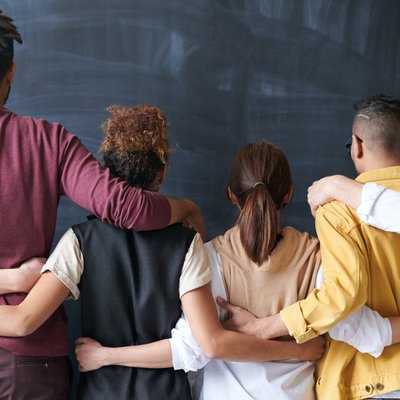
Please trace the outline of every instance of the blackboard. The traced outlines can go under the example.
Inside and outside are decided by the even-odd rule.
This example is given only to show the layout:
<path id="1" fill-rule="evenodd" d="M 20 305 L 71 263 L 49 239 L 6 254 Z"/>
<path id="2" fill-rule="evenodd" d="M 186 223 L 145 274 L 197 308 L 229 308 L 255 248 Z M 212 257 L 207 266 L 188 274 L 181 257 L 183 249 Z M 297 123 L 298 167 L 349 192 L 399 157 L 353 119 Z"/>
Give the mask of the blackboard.
<path id="1" fill-rule="evenodd" d="M 78 135 L 91 151 L 96 152 L 102 139 L 100 125 L 106 117 L 105 108 L 111 104 L 153 103 L 161 107 L 167 115 L 172 152 L 170 170 L 162 191 L 172 196 L 190 198 L 198 202 L 204 213 L 210 238 L 225 231 L 235 221 L 235 211 L 224 194 L 233 155 L 245 143 L 268 139 L 284 150 L 292 167 L 295 192 L 292 204 L 285 210 L 283 222 L 314 233 L 313 221 L 306 202 L 306 189 L 314 180 L 337 172 L 355 177 L 355 171 L 343 145 L 351 135 L 352 102 L 375 91 L 400 96 L 400 2 L 396 0 L 144 0 L 1 0 L 1 8 L 14 19 L 24 39 L 24 45 L 16 47 L 17 74 L 8 106 L 20 114 L 27 114 L 63 123 L 68 129 Z M 69 226 L 83 219 L 86 213 L 64 199 L 60 205 L 56 238 Z"/>

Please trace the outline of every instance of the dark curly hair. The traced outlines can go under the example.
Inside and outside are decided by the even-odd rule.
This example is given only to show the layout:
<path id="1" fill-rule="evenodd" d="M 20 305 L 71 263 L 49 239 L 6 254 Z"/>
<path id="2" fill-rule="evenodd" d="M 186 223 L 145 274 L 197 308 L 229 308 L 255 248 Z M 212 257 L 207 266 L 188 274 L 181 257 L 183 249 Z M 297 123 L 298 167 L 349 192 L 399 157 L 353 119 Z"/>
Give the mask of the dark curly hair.
<path id="1" fill-rule="evenodd" d="M 0 10 L 0 80 L 3 80 L 7 72 L 10 68 L 12 64 L 14 55 L 14 49 L 13 42 L 14 40 L 21 44 L 22 44 L 22 39 L 18 31 L 11 18 L 7 16 Z"/>
<path id="2" fill-rule="evenodd" d="M 118 105 L 111 106 L 107 110 L 112 114 L 102 126 L 105 134 L 100 150 L 103 155 L 104 162 L 114 175 L 119 177 L 126 181 L 132 186 L 150 190 L 157 190 L 156 179 L 168 161 L 169 147 L 165 117 L 160 109 L 151 105 L 145 104 L 132 107 L 126 107 Z"/>

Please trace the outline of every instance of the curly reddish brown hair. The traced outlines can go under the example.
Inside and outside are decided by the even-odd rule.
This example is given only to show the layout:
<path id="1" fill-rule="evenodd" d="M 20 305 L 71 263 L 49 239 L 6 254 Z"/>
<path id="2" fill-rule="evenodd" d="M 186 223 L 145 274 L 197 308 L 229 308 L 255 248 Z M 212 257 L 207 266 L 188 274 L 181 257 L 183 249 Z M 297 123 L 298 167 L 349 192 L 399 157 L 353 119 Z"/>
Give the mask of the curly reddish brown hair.
<path id="1" fill-rule="evenodd" d="M 102 125 L 105 135 L 100 150 L 103 155 L 104 162 L 114 175 L 128 181 L 130 185 L 146 189 L 155 190 L 155 180 L 168 161 L 169 149 L 165 116 L 160 109 L 151 105 L 145 104 L 132 107 L 125 107 L 117 104 L 106 109 L 112 114 Z"/>

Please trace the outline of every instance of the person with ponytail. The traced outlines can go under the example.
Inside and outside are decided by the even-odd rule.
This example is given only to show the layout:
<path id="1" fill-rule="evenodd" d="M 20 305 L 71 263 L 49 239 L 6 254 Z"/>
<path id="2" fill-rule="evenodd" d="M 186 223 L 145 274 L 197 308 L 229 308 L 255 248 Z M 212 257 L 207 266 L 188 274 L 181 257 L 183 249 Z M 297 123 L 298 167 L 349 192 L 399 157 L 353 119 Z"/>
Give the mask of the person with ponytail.
<path id="1" fill-rule="evenodd" d="M 261 317 L 278 311 L 285 306 L 305 297 L 314 287 L 320 260 L 318 240 L 291 227 L 280 228 L 280 210 L 290 201 L 292 194 L 292 180 L 289 165 L 285 156 L 276 146 L 265 141 L 259 144 L 246 144 L 235 157 L 227 190 L 228 198 L 238 207 L 239 217 L 235 226 L 205 245 L 209 257 L 212 275 L 211 287 L 214 296 L 221 296 Z M 193 399 L 305 399 L 310 400 L 314 398 L 314 365 L 311 357 L 287 361 L 266 361 L 238 362 L 228 361 L 226 355 L 219 359 L 210 359 L 197 344 L 188 325 L 184 316 L 172 331 L 172 338 L 142 346 L 106 347 L 91 338 L 81 338 L 77 339 L 76 354 L 82 373 L 111 365 L 120 365 L 143 368 L 158 368 L 170 365 L 177 369 L 192 371 L 203 369 L 191 377 Z M 283 352 L 287 346 L 292 346 L 292 341 L 288 340 L 279 345 Z M 220 319 L 225 319 L 224 311 L 219 309 Z M 324 345 L 320 341 L 321 353 Z M 190 323 L 190 315 L 186 315 Z"/>

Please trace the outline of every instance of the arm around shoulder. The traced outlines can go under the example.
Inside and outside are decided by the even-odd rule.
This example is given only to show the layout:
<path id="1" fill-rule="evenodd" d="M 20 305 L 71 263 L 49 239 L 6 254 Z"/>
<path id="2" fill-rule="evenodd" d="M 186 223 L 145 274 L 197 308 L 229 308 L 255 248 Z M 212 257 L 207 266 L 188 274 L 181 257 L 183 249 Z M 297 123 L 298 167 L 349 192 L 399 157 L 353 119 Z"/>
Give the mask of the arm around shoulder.
<path id="1" fill-rule="evenodd" d="M 363 184 L 341 175 L 336 175 L 332 176 L 326 177 L 314 182 L 308 189 L 308 202 L 312 213 L 314 216 L 318 207 L 333 200 L 338 200 L 355 209 L 360 205 L 361 199 L 361 195 Z"/>

